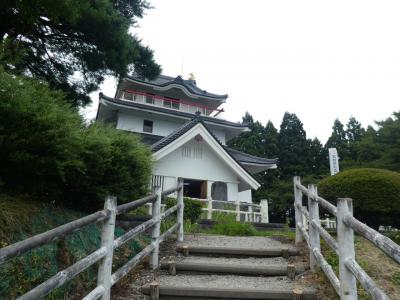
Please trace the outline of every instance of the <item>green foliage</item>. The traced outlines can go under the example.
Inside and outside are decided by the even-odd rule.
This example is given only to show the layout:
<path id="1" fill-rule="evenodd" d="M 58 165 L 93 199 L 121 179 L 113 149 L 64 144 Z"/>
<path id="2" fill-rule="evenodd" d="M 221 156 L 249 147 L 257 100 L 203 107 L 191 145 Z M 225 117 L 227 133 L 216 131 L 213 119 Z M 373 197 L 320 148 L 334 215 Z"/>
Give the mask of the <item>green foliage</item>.
<path id="1" fill-rule="evenodd" d="M 200 202 L 195 200 L 190 199 L 185 197 L 184 200 L 184 218 L 185 220 L 189 220 L 191 223 L 195 223 L 199 218 L 202 212 L 202 206 Z M 174 198 L 167 198 L 165 202 L 166 206 L 167 209 L 176 205 L 176 199 Z"/>
<path id="2" fill-rule="evenodd" d="M 0 266 L 0 299 L 13 299 L 31 289 L 70 265 L 96 250 L 100 244 L 101 229 L 96 225 L 89 225 L 76 232 L 69 234 L 61 240 L 49 243 L 12 260 Z M 85 216 L 84 213 L 62 208 L 34 200 L 26 196 L 14 195 L 0 193 L 0 248 L 8 245 Z M 96 286 L 97 265 L 94 265 L 66 284 L 52 292 L 46 299 L 62 299 L 66 298 L 77 299 L 81 297 Z M 114 266 L 118 268 L 142 249 L 144 241 L 135 240 L 129 242 L 118 251 L 114 253 Z M 125 232 L 120 228 L 116 228 L 116 237 L 121 235 Z"/>
<path id="3" fill-rule="evenodd" d="M 61 93 L 52 91 L 44 84 L 35 80 L 10 75 L 0 69 L 0 158 L 0 180 L 6 188 L 48 197 L 48 201 L 59 201 L 74 207 L 96 210 L 102 205 L 105 195 L 110 194 L 116 195 L 120 202 L 137 198 L 145 193 L 151 170 L 151 151 L 142 145 L 136 136 L 96 124 L 87 127 L 76 111 L 66 104 Z"/>
<path id="4" fill-rule="evenodd" d="M 325 146 L 326 151 L 330 148 L 336 148 L 341 159 L 343 160 L 347 158 L 348 158 L 348 151 L 349 153 L 348 145 L 348 141 L 346 136 L 346 132 L 344 128 L 344 125 L 338 120 L 340 119 L 335 119 L 332 129 L 332 133 L 327 142 Z"/>
<path id="5" fill-rule="evenodd" d="M 400 221 L 398 217 L 400 212 L 400 173 L 379 169 L 365 168 L 363 169 L 353 169 L 342 172 L 330 177 L 323 179 L 318 185 L 319 192 L 321 196 L 335 203 L 337 198 L 341 198 L 348 197 L 353 199 L 354 215 L 362 221 L 375 228 L 381 225 L 391 225 L 396 227 L 400 227 Z"/>
<path id="6" fill-rule="evenodd" d="M 400 231 L 392 231 L 388 233 L 387 236 L 391 239 L 396 243 L 400 245 Z"/>
<path id="7" fill-rule="evenodd" d="M 397 285 L 400 286 L 400 272 L 395 272 L 392 277 L 392 282 Z"/>
<path id="8" fill-rule="evenodd" d="M 55 1 L 33 0 L 22 0 L 20 1 L 2 1 L 0 5 L 0 17 L 2 24 L 0 31 L 2 55 L 0 55 L 0 63 L 17 74 L 28 73 L 35 77 L 45 80 L 53 87 L 64 91 L 70 101 L 76 105 L 90 103 L 89 93 L 95 91 L 106 75 L 124 76 L 133 69 L 137 74 L 147 77 L 154 77 L 160 73 L 160 66 L 154 62 L 153 53 L 149 48 L 142 45 L 140 39 L 128 32 L 143 15 L 145 9 L 149 8 L 149 4 L 144 0 L 120 0 L 116 1 L 104 0 L 99 1 L 79 0 L 63 0 Z M 81 76 L 75 76 L 78 71 Z"/>
<path id="9" fill-rule="evenodd" d="M 214 234 L 218 234 L 232 236 L 252 236 L 256 235 L 256 229 L 252 225 L 248 223 L 236 222 L 235 216 L 231 214 L 218 214 L 218 217 L 216 219 L 216 223 L 213 227 L 211 231 Z"/>
<path id="10" fill-rule="evenodd" d="M 284 115 L 280 128 L 278 139 L 279 159 L 279 167 L 282 174 L 281 178 L 286 179 L 290 179 L 295 175 L 304 176 L 302 175 L 307 175 L 307 159 L 304 154 L 307 153 L 307 143 L 306 134 L 301 121 L 296 115 L 286 112 Z"/>

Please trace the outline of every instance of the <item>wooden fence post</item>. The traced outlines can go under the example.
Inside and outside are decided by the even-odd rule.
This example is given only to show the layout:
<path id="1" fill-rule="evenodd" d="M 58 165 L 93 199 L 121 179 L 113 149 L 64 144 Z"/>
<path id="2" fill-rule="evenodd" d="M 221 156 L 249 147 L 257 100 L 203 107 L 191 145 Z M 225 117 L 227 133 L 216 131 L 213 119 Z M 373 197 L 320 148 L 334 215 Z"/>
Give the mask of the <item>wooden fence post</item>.
<path id="1" fill-rule="evenodd" d="M 182 242 L 184 238 L 184 196 L 183 198 L 184 192 L 184 188 L 183 179 L 179 177 L 178 181 L 178 185 L 182 186 L 181 187 L 178 191 L 177 198 L 177 203 L 179 206 L 177 214 L 177 224 L 178 222 L 177 238 L 178 242 Z"/>
<path id="2" fill-rule="evenodd" d="M 345 262 L 350 259 L 355 259 L 354 240 L 354 233 L 352 229 L 346 225 L 343 220 L 345 215 L 349 214 L 352 215 L 352 199 L 346 198 L 339 198 L 337 202 L 337 235 L 339 251 L 339 269 L 340 291 L 340 300 L 357 300 L 357 292 L 356 279 L 352 272 L 345 266 Z"/>
<path id="3" fill-rule="evenodd" d="M 210 220 L 212 219 L 212 211 L 213 207 L 212 202 L 212 198 L 210 198 L 212 197 L 208 198 L 207 207 L 207 219 Z"/>
<path id="4" fill-rule="evenodd" d="M 113 251 L 114 235 L 116 215 L 117 200 L 116 197 L 107 196 L 105 202 L 104 209 L 109 210 L 110 212 L 109 218 L 105 220 L 102 227 L 101 242 L 101 247 L 106 247 L 107 253 L 105 257 L 101 261 L 98 269 L 97 286 L 104 286 L 104 292 L 101 298 L 103 300 L 110 300 L 111 281 L 112 269 Z"/>
<path id="5" fill-rule="evenodd" d="M 318 229 L 312 225 L 312 221 L 315 220 L 317 224 L 320 224 L 319 215 L 319 207 L 318 203 L 316 199 L 317 195 L 317 187 L 312 184 L 308 185 L 308 190 L 309 194 L 308 196 L 309 218 L 309 231 L 310 253 L 310 267 L 311 271 L 316 272 L 318 268 L 318 263 L 315 257 L 313 252 L 316 247 L 320 252 L 320 237 Z"/>
<path id="6" fill-rule="evenodd" d="M 302 242 L 303 240 L 302 234 L 300 229 L 297 224 L 303 224 L 303 218 L 302 213 L 299 207 L 297 207 L 298 205 L 302 206 L 302 192 L 297 188 L 296 184 L 301 184 L 300 177 L 296 175 L 293 179 L 294 189 L 294 197 L 295 217 L 295 222 L 296 234 L 295 243 L 298 244 Z"/>
<path id="7" fill-rule="evenodd" d="M 260 202 L 260 206 L 261 220 L 262 223 L 269 223 L 269 213 L 268 200 L 264 199 L 263 198 Z"/>
<path id="8" fill-rule="evenodd" d="M 240 206 L 240 202 L 238 199 L 236 202 L 236 221 L 239 222 L 241 221 Z"/>
<path id="9" fill-rule="evenodd" d="M 250 204 L 248 207 L 248 214 L 247 212 L 248 217 L 247 218 L 247 222 L 254 222 L 254 219 L 253 208 Z"/>
<path id="10" fill-rule="evenodd" d="M 161 187 L 159 186 L 155 186 L 155 193 L 157 197 L 153 204 L 152 211 L 152 218 L 157 219 L 156 223 L 154 224 L 152 232 L 152 238 L 151 243 L 154 245 L 154 249 L 151 254 L 150 259 L 150 268 L 154 270 L 158 268 L 159 244 L 160 228 L 161 220 L 159 219 L 160 215 L 161 201 L 162 197 L 161 192 Z"/>

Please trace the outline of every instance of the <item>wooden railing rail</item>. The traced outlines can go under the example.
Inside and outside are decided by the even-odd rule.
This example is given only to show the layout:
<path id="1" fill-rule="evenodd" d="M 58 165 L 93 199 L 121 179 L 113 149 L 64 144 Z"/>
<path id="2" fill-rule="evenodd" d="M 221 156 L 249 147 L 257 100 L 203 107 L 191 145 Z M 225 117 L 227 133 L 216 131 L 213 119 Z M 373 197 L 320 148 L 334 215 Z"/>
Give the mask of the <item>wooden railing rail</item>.
<path id="1" fill-rule="evenodd" d="M 354 231 L 369 240 L 396 262 L 400 264 L 400 246 L 387 237 L 383 235 L 356 219 L 353 215 L 352 199 L 344 198 L 337 199 L 337 208 L 332 204 L 318 195 L 317 189 L 315 185 L 309 185 L 308 188 L 301 185 L 300 177 L 296 176 L 294 179 L 294 200 L 296 227 L 296 244 L 305 240 L 310 251 L 310 267 L 314 272 L 318 267 L 322 269 L 334 288 L 341 300 L 356 300 L 358 296 L 356 282 L 358 281 L 365 290 L 371 295 L 373 299 L 382 300 L 388 300 L 389 298 L 382 289 L 379 288 L 373 280 L 362 268 L 357 262 L 355 258 L 354 239 Z M 322 227 L 319 218 L 319 205 L 336 217 L 337 223 L 337 241 Z M 322 254 L 320 247 L 320 236 L 324 239 L 328 245 L 339 257 L 339 279 Z M 303 204 L 303 195 L 308 197 L 308 210 Z"/>
<path id="2" fill-rule="evenodd" d="M 85 300 L 98 299 L 106 300 L 110 299 L 110 288 L 129 272 L 135 266 L 146 257 L 150 255 L 150 265 L 154 270 L 159 264 L 159 245 L 169 235 L 176 231 L 178 241 L 183 241 L 183 212 L 184 208 L 183 195 L 183 182 L 180 178 L 177 186 L 162 192 L 159 186 L 155 188 L 155 194 L 118 206 L 116 197 L 107 196 L 104 209 L 92 214 L 16 243 L 0 249 L 0 265 L 11 259 L 50 242 L 61 238 L 70 233 L 88 225 L 103 221 L 102 226 L 101 246 L 97 250 L 58 273 L 18 298 L 22 300 L 43 298 L 55 289 L 61 286 L 100 260 L 97 279 L 97 286 L 84 298 Z M 119 269 L 112 274 L 113 251 L 149 228 L 153 228 L 151 243 Z M 147 203 L 153 203 L 152 215 L 151 219 L 132 229 L 116 239 L 114 236 L 116 216 L 142 206 Z M 161 213 L 161 198 L 177 192 L 177 204 Z M 160 222 L 175 212 L 177 213 L 177 222 L 160 236 Z"/>

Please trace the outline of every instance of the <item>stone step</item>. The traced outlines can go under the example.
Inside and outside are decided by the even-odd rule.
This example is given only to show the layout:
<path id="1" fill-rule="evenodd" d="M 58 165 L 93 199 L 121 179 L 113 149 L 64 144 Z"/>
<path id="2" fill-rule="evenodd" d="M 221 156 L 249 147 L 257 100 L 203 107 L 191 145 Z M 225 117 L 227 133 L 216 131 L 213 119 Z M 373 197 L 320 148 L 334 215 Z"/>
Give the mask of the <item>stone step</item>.
<path id="1" fill-rule="evenodd" d="M 258 299 L 289 300 L 293 299 L 293 291 L 298 289 L 293 282 L 286 277 L 257 277 L 226 275 L 178 275 L 176 276 L 164 276 L 160 277 L 159 288 L 160 299 L 231 299 Z M 310 288 L 305 288 L 300 290 L 302 291 L 302 297 L 297 299 L 308 300 L 312 300 L 317 299 L 315 290 Z M 142 292 L 148 296 L 150 293 L 150 285 L 146 285 L 142 288 Z"/>
<path id="2" fill-rule="evenodd" d="M 236 265 L 208 264 L 196 263 L 176 262 L 175 267 L 177 272 L 184 271 L 182 272 L 199 273 L 226 274 L 244 275 L 263 276 L 283 276 L 288 275 L 289 271 L 288 269 L 288 265 L 267 265 L 255 267 L 256 266 Z M 305 272 L 305 268 L 295 268 L 295 273 L 298 274 Z M 168 269 L 169 265 L 166 263 L 161 265 L 163 269 Z"/>
<path id="3" fill-rule="evenodd" d="M 254 249 L 242 247 L 234 247 L 212 246 L 198 246 L 186 245 L 182 244 L 177 246 L 177 251 L 181 252 L 185 255 L 201 255 L 224 256 L 237 256 L 260 257 L 282 257 L 287 258 L 290 256 L 296 256 L 300 255 L 300 251 L 298 249 L 291 247 L 272 247 L 268 248 Z"/>

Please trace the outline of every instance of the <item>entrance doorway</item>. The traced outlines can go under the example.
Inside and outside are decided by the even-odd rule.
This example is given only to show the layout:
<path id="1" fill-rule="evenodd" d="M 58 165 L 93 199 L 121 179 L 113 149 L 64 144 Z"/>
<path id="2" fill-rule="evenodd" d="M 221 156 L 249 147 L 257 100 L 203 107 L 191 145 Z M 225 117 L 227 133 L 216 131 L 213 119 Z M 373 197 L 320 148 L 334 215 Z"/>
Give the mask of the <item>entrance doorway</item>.
<path id="1" fill-rule="evenodd" d="M 184 196 L 186 197 L 195 198 L 206 199 L 207 197 L 207 181 L 198 180 L 184 179 Z"/>

